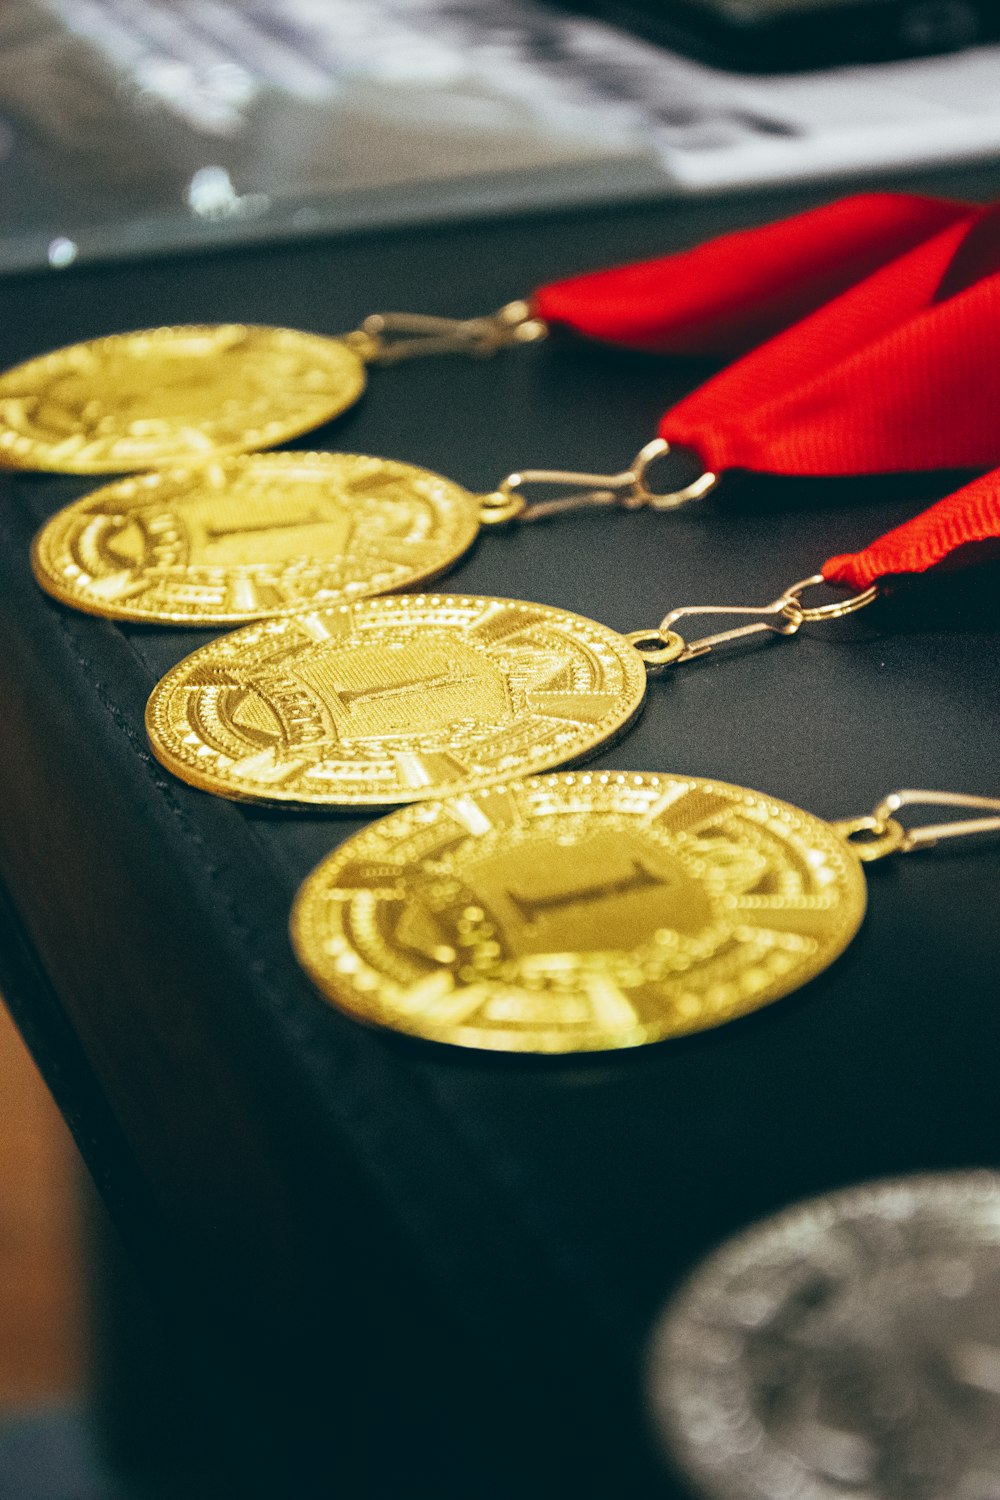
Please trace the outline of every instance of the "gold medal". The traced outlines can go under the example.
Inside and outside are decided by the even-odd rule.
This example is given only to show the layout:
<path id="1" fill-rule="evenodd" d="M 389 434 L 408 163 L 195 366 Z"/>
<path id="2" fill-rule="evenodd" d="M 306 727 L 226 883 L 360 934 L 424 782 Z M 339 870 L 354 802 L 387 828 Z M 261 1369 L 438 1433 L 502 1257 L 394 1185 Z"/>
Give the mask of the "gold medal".
<path id="1" fill-rule="evenodd" d="M 345 806 L 383 806 L 468 791 L 584 759 L 624 731 L 643 705 L 646 673 L 676 667 L 721 645 L 762 631 L 788 637 L 808 621 L 837 617 L 869 603 L 876 589 L 832 605 L 804 606 L 800 595 L 822 578 L 799 581 L 766 607 L 691 607 L 674 610 L 654 628 L 621 635 L 595 621 L 539 604 L 477 596 L 396 596 L 260 622 L 204 646 L 174 667 L 155 688 L 147 705 L 146 724 L 153 750 L 166 767 L 195 786 L 238 800 Z M 690 642 L 672 628 L 680 616 L 707 613 L 756 617 L 748 622 Z"/>
<path id="2" fill-rule="evenodd" d="M 623 474 L 605 476 L 529 471 L 510 475 L 491 493 L 479 496 L 426 469 L 374 457 L 336 453 L 257 453 L 118 480 L 63 508 L 41 528 L 33 549 L 33 567 L 41 587 L 65 604 L 110 618 L 204 626 L 239 623 L 401 590 L 440 574 L 466 551 L 483 525 L 535 519 L 570 508 L 595 505 L 660 506 L 677 497 L 654 494 L 646 485 L 646 470 L 668 445 L 658 439 L 647 445 Z M 522 486 L 537 481 L 604 486 L 569 497 L 527 505 Z"/>
<path id="3" fill-rule="evenodd" d="M 741 788 L 685 777 L 598 772 L 544 777 L 396 812 L 349 839 L 308 878 L 295 903 L 291 930 L 299 960 L 325 995 L 359 1018 L 456 1045 L 508 1051 L 565 1052 L 633 1046 L 721 1024 L 784 995 L 826 967 L 849 942 L 865 914 L 865 884 L 859 861 L 827 823 L 788 805 Z"/>
<path id="4" fill-rule="evenodd" d="M 642 707 L 646 673 L 675 667 L 729 642 L 763 631 L 781 636 L 795 635 L 805 621 L 841 616 L 869 602 L 876 590 L 830 605 L 805 607 L 800 595 L 822 578 L 795 583 L 765 607 L 698 607 L 673 610 L 655 628 L 620 634 L 595 621 L 539 604 L 491 597 L 411 595 L 359 601 L 354 604 L 263 621 L 202 646 L 165 675 L 148 700 L 146 724 L 153 750 L 167 768 L 196 787 L 239 800 L 337 806 L 383 806 L 459 793 L 583 760 L 623 732 Z M 705 613 L 756 617 L 745 623 L 690 642 L 672 628 L 680 616 Z"/>
<path id="5" fill-rule="evenodd" d="M 74 345 L 22 364 L 0 375 L 0 461 L 10 467 L 86 474 L 147 469 L 203 461 L 211 456 L 273 446 L 332 418 L 359 397 L 366 383 L 364 363 L 350 347 L 338 341 L 290 330 L 240 325 L 165 328 L 111 336 Z"/>
<path id="6" fill-rule="evenodd" d="M 390 363 L 415 353 L 461 351 L 489 353 L 508 344 L 538 340 L 547 330 L 520 302 L 491 317 L 464 321 L 374 314 L 355 332 L 338 339 L 269 326 L 234 324 L 165 327 L 103 337 L 62 348 L 0 374 L 0 464 L 11 468 L 92 474 L 178 467 L 216 457 L 271 447 L 326 423 L 354 403 L 365 389 L 367 364 Z M 410 336 L 395 342 L 390 336 L 397 328 Z"/>
<path id="7" fill-rule="evenodd" d="M 467 491 L 430 472 L 406 464 L 346 454 L 282 452 L 236 457 L 188 469 L 133 476 L 106 486 L 58 512 L 38 533 L 31 558 L 37 579 L 56 599 L 85 611 L 119 619 L 193 625 L 226 624 L 323 607 L 405 588 L 438 575 L 470 546 L 479 529 L 480 501 Z"/>
<path id="8" fill-rule="evenodd" d="M 145 722 L 154 752 L 167 768 L 195 786 L 238 800 L 341 806 L 381 806 L 461 792 L 584 758 L 623 730 L 641 709 L 647 675 L 640 655 L 622 636 L 600 624 L 563 610 L 521 601 L 471 596 L 406 595 L 260 622 L 211 642 L 182 661 L 153 689 Z"/>
<path id="9" fill-rule="evenodd" d="M 546 776 L 398 810 L 348 839 L 307 878 L 294 904 L 290 929 L 298 959 L 326 998 L 361 1020 L 454 1045 L 492 1050 L 558 1053 L 630 1047 L 715 1027 L 774 1001 L 809 981 L 837 958 L 859 927 L 867 904 L 862 862 L 957 833 L 999 828 L 1000 816 L 906 832 L 892 814 L 915 800 L 1000 810 L 1000 800 L 919 793 L 895 793 L 869 817 L 831 824 L 768 795 L 701 778 L 607 771 Z"/>

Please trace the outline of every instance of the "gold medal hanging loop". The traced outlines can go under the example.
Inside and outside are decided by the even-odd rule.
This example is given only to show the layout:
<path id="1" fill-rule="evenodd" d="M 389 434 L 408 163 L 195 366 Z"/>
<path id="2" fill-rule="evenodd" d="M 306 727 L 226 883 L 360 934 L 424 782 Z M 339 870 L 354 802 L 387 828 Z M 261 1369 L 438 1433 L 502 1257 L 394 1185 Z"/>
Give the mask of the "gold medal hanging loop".
<path id="1" fill-rule="evenodd" d="M 869 815 L 833 822 L 830 826 L 847 841 L 858 858 L 865 862 L 873 862 L 895 852 L 908 853 L 920 848 L 928 848 L 945 839 L 1000 831 L 1000 799 L 956 793 L 906 789 L 891 793 L 878 804 Z M 957 820 L 907 828 L 893 815 L 909 806 L 927 806 L 990 810 L 995 816 Z"/>
<path id="2" fill-rule="evenodd" d="M 505 348 L 540 341 L 548 335 L 547 324 L 534 316 L 528 302 L 516 301 L 507 304 L 493 315 L 468 320 L 407 313 L 372 313 L 364 319 L 359 328 L 341 337 L 366 363 L 388 365 L 427 355 L 463 353 L 479 357 L 488 357 Z"/>
<path id="3" fill-rule="evenodd" d="M 855 855 L 864 863 L 874 862 L 906 848 L 906 831 L 898 821 L 890 817 L 873 814 L 832 822 L 831 827 L 848 843 Z"/>
<path id="4" fill-rule="evenodd" d="M 644 446 L 627 469 L 612 475 L 573 471 L 536 469 L 516 471 L 505 478 L 496 490 L 482 499 L 480 519 L 484 525 L 503 524 L 516 519 L 525 522 L 533 522 L 582 508 L 618 506 L 624 509 L 672 509 L 706 494 L 719 482 L 716 474 L 707 472 L 681 489 L 662 493 L 652 490 L 647 483 L 647 472 L 651 464 L 669 452 L 669 444 L 658 437 Z M 574 492 L 568 495 L 529 503 L 523 492 L 527 485 L 570 486 Z"/>

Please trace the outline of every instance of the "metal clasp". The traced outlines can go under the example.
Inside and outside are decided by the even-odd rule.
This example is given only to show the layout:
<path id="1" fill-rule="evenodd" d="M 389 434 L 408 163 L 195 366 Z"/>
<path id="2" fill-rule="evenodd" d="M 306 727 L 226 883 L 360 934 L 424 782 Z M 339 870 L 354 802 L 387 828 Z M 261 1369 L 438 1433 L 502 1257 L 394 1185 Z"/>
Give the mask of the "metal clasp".
<path id="1" fill-rule="evenodd" d="M 879 591 L 873 586 L 858 594 L 826 605 L 805 607 L 800 597 L 803 590 L 824 583 L 823 575 L 816 574 L 790 585 L 772 602 L 763 606 L 685 606 L 669 612 L 654 629 L 630 632 L 626 637 L 635 647 L 649 668 L 687 661 L 706 654 L 717 646 L 764 632 L 785 636 L 795 635 L 803 623 L 827 620 L 846 616 L 872 602 Z M 753 622 L 689 642 L 673 628 L 677 621 L 687 616 L 700 614 L 757 616 Z"/>
<path id="2" fill-rule="evenodd" d="M 643 447 L 628 469 L 612 475 L 570 471 L 542 470 L 521 470 L 507 476 L 493 493 L 482 498 L 480 519 L 485 524 L 498 524 L 515 519 L 532 522 L 581 508 L 616 506 L 626 509 L 669 509 L 706 494 L 718 481 L 717 474 L 706 472 L 682 489 L 665 493 L 653 492 L 645 481 L 649 465 L 669 452 L 669 446 L 664 439 L 655 439 Z M 569 495 L 529 504 L 523 493 L 525 485 L 570 485 L 575 491 Z"/>
<path id="3" fill-rule="evenodd" d="M 803 615 L 797 600 L 791 591 L 787 591 L 765 606 L 690 606 L 678 608 L 668 613 L 655 629 L 628 633 L 626 637 L 638 651 L 648 666 L 659 666 L 686 661 L 705 655 L 718 646 L 739 639 L 764 632 L 786 636 L 795 634 L 803 622 Z M 697 639 L 689 642 L 673 628 L 677 621 L 688 615 L 756 615 L 752 622 Z"/>
<path id="4" fill-rule="evenodd" d="M 891 793 L 876 806 L 870 815 L 832 822 L 833 829 L 848 841 L 856 854 L 863 862 L 872 862 L 892 853 L 931 847 L 944 839 L 1000 831 L 1000 799 L 956 793 L 908 789 Z M 907 828 L 893 815 L 908 806 L 931 806 L 990 810 L 996 816 L 965 819 Z"/>
<path id="5" fill-rule="evenodd" d="M 539 341 L 548 335 L 547 325 L 533 315 L 530 303 L 515 300 L 494 314 L 472 319 L 458 319 L 406 313 L 373 313 L 366 317 L 358 329 L 340 337 L 368 363 L 389 364 L 424 355 L 459 353 L 485 357 L 514 345 Z"/>

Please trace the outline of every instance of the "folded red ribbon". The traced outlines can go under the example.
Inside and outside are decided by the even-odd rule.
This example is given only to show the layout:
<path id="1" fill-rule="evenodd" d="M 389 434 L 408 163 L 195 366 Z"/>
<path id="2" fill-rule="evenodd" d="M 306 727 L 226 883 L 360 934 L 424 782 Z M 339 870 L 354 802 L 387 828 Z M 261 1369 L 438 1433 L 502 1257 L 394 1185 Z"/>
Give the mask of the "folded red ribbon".
<path id="1" fill-rule="evenodd" d="M 915 195 L 875 193 L 855 195 L 770 225 L 729 234 L 687 251 L 555 282 L 538 290 L 532 299 L 534 312 L 546 321 L 591 337 L 657 353 L 735 357 L 794 323 L 949 226 L 971 227 L 983 212 L 975 206 Z"/>
<path id="2" fill-rule="evenodd" d="M 859 552 L 833 556 L 823 565 L 822 574 L 827 581 L 862 589 L 894 577 L 924 573 L 936 568 L 972 563 L 993 554 L 1000 539 L 1000 468 L 979 478 L 936 503 L 916 517 L 880 537 Z"/>
<path id="3" fill-rule="evenodd" d="M 535 294 L 534 309 L 545 320 L 597 338 L 667 354 L 745 354 L 666 413 L 658 431 L 669 443 L 692 448 L 713 472 L 735 467 L 780 474 L 840 475 L 990 466 L 1000 463 L 1000 206 L 986 209 L 915 196 L 863 194 L 764 228 L 734 233 L 687 252 L 551 284 Z M 830 557 L 821 570 L 826 581 L 863 590 L 888 579 L 969 563 L 1000 552 L 1000 469 L 994 469 L 857 552 Z"/>
<path id="4" fill-rule="evenodd" d="M 958 221 L 898 258 L 710 379 L 663 416 L 659 432 L 669 443 L 693 448 L 710 471 L 739 468 L 778 474 L 845 475 L 991 466 L 1000 462 L 1000 207 L 983 213 L 974 224 Z"/>

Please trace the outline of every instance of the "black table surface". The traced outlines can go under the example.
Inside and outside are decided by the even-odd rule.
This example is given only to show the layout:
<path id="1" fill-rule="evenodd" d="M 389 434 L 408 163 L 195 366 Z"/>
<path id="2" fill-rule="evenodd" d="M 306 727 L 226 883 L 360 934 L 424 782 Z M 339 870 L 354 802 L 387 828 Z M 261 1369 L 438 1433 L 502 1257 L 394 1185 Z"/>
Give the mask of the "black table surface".
<path id="1" fill-rule="evenodd" d="M 479 1054 L 364 1029 L 322 1001 L 295 964 L 286 931 L 290 900 L 307 871 L 366 818 L 329 812 L 285 813 L 232 804 L 179 784 L 150 755 L 143 728 L 144 703 L 157 678 L 210 633 L 113 624 L 64 610 L 37 590 L 27 560 L 32 533 L 53 510 L 94 486 L 84 478 L 11 474 L 0 479 L 0 762 L 2 769 L 0 984 L 215 1413 L 221 1437 L 244 1462 L 240 1493 L 456 1497 L 688 1495 L 651 1435 L 642 1382 L 650 1329 L 684 1273 L 726 1234 L 801 1197 L 883 1174 L 997 1163 L 998 844 L 944 847 L 871 869 L 869 916 L 845 956 L 795 996 L 719 1030 L 624 1053 L 546 1059 Z M 644 716 L 595 766 L 689 772 L 755 787 L 831 818 L 863 812 L 895 786 L 997 793 L 998 573 L 984 568 L 889 599 L 851 619 L 689 665 L 653 682 Z M 559 274 L 691 243 L 709 232 L 802 207 L 806 194 L 779 199 L 655 205 L 29 277 L 4 283 L 0 364 L 98 333 L 163 323 L 242 320 L 339 332 L 376 307 L 477 315 Z M 809 483 L 728 476 L 714 497 L 676 514 L 595 512 L 486 535 L 446 580 L 449 591 L 535 598 L 627 629 L 651 625 L 678 603 L 763 603 L 833 553 L 855 548 L 953 486 L 953 475 Z M 556 340 L 483 362 L 446 358 L 376 372 L 359 407 L 297 445 L 377 453 L 424 465 L 481 491 L 516 466 L 624 468 L 669 404 L 707 369 Z"/>

